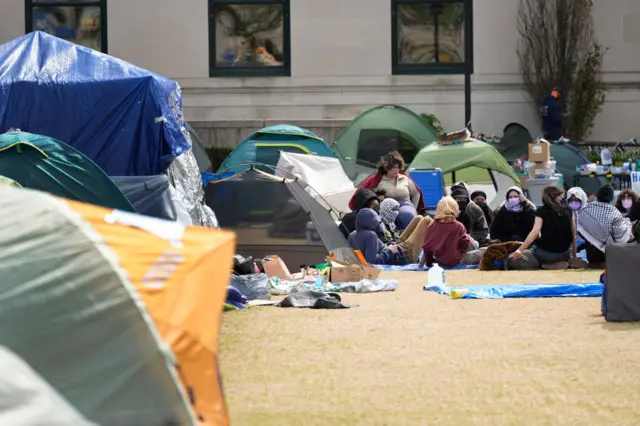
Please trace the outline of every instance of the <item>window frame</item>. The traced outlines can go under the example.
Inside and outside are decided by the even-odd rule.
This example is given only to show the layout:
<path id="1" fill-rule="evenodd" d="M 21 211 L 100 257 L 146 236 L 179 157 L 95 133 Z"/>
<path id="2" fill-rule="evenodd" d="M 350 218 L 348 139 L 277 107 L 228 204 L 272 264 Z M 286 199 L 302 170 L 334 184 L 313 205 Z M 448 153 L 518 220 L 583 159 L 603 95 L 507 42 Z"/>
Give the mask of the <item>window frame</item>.
<path id="1" fill-rule="evenodd" d="M 392 54 L 392 75 L 427 75 L 460 74 L 473 74 L 473 49 L 473 0 L 391 0 Z M 399 50 L 398 45 L 398 9 L 400 5 L 409 4 L 432 4 L 435 3 L 445 4 L 450 3 L 463 3 L 465 16 L 464 27 L 465 61 L 462 63 L 455 63 L 401 64 L 398 57 Z"/>
<path id="2" fill-rule="evenodd" d="M 208 0 L 209 30 L 209 77 L 264 77 L 291 76 L 291 55 L 290 10 L 290 0 Z M 282 4 L 283 8 L 283 66 L 273 67 L 264 66 L 260 67 L 221 67 L 216 65 L 216 18 L 214 10 L 216 4 L 241 5 Z"/>
<path id="3" fill-rule="evenodd" d="M 33 8 L 38 7 L 100 7 L 100 38 L 101 52 L 107 54 L 108 50 L 107 0 L 92 0 L 72 1 L 56 0 L 52 1 L 32 0 L 25 0 L 25 31 L 27 34 L 33 32 Z"/>

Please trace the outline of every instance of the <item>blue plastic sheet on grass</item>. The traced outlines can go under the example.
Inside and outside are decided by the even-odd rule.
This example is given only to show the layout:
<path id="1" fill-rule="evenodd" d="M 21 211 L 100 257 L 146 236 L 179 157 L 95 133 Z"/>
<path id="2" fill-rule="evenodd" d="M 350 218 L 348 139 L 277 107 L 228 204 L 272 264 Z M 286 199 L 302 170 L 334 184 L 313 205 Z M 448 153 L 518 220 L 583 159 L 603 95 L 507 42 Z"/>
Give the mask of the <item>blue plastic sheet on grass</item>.
<path id="1" fill-rule="evenodd" d="M 430 268 L 426 267 L 419 268 L 419 264 L 410 264 L 408 265 L 399 266 L 381 265 L 375 265 L 375 267 L 384 271 L 426 271 Z M 448 270 L 473 270 L 478 269 L 478 265 L 459 265 L 454 267 L 442 267 L 443 269 Z"/>
<path id="2" fill-rule="evenodd" d="M 558 297 L 602 297 L 602 283 L 576 283 L 572 284 L 525 284 L 503 285 L 489 285 L 465 287 L 433 287 L 425 286 L 423 289 L 450 296 L 452 290 L 464 290 L 469 292 L 462 297 L 462 299 L 493 299 L 516 298 L 535 298 Z"/>

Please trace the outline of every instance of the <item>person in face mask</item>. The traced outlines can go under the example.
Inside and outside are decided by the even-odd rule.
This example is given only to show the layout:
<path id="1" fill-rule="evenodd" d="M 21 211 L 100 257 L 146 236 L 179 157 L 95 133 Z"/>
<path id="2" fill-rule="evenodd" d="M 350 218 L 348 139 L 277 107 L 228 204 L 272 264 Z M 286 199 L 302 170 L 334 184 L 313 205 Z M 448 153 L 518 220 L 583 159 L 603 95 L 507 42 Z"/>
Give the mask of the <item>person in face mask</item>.
<path id="1" fill-rule="evenodd" d="M 386 232 L 389 236 L 389 240 L 384 242 L 388 244 L 396 243 L 404 253 L 409 263 L 417 263 L 428 228 L 433 221 L 431 217 L 415 216 L 402 233 L 398 229 L 396 223 L 400 208 L 399 202 L 391 198 L 386 198 L 380 205 L 380 216 Z"/>
<path id="2" fill-rule="evenodd" d="M 568 190 L 567 195 L 568 204 L 574 213 L 575 216 L 577 217 L 582 209 L 588 204 L 588 199 L 587 195 L 583 189 L 579 187 L 573 187 Z"/>
<path id="3" fill-rule="evenodd" d="M 514 241 L 523 242 L 529 234 L 534 226 L 536 211 L 535 205 L 526 199 L 522 190 L 517 187 L 512 187 L 507 190 L 506 199 L 498 209 L 491 227 L 491 238 L 506 242 Z"/>
<path id="4" fill-rule="evenodd" d="M 563 190 L 555 186 L 549 186 L 544 189 L 542 199 L 543 205 L 536 210 L 536 216 L 533 228 L 519 249 L 511 255 L 516 260 L 522 257 L 522 253 L 536 243 L 534 254 L 543 269 L 565 269 L 570 266 L 569 261 L 576 258 L 576 231 L 572 210 L 563 203 L 565 195 Z M 578 267 L 582 262 L 574 262 Z"/>
<path id="5" fill-rule="evenodd" d="M 621 191 L 616 202 L 615 206 L 620 212 L 624 217 L 628 217 L 629 214 L 634 203 L 638 202 L 638 196 L 633 190 L 629 189 L 624 189 L 626 190 Z"/>
<path id="6" fill-rule="evenodd" d="M 478 242 L 479 246 L 483 247 L 487 245 L 489 241 L 489 228 L 483 211 L 478 205 L 471 201 L 467 187 L 463 182 L 459 182 L 451 187 L 451 197 L 457 202 L 459 209 L 459 213 L 457 221 L 464 225 L 467 232 L 474 240 Z"/>

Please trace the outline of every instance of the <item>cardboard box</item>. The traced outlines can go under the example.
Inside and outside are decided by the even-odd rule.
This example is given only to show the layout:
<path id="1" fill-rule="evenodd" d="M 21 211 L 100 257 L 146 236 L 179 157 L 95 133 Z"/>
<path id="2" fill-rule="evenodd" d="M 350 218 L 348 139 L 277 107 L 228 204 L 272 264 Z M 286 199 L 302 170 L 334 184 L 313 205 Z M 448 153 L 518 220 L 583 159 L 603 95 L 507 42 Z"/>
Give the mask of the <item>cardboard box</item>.
<path id="1" fill-rule="evenodd" d="M 292 278 L 291 274 L 283 260 L 276 255 L 272 255 L 264 258 L 262 263 L 265 273 L 268 277 L 276 277 L 280 279 L 287 280 L 291 280 Z"/>
<path id="2" fill-rule="evenodd" d="M 549 162 L 551 157 L 550 150 L 550 143 L 543 139 L 539 139 L 534 142 L 529 144 L 528 149 L 528 161 L 536 163 Z"/>
<path id="3" fill-rule="evenodd" d="M 330 280 L 332 283 L 353 282 L 358 282 L 364 279 L 374 280 L 378 278 L 382 271 L 376 268 L 372 265 L 348 265 L 344 266 L 340 265 L 341 266 L 332 266 L 330 272 Z"/>

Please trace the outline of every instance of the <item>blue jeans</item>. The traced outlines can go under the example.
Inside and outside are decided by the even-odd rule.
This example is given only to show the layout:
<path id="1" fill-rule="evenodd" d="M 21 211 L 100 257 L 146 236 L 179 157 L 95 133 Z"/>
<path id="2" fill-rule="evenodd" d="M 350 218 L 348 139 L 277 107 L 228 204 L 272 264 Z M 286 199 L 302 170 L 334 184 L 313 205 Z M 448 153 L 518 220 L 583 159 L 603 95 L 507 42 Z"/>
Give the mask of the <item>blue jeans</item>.
<path id="1" fill-rule="evenodd" d="M 555 253 L 544 250 L 536 247 L 534 253 L 535 257 L 536 257 L 540 264 L 563 262 L 563 261 L 568 262 L 571 258 L 571 249 L 566 250 L 565 252 L 559 253 Z"/>

